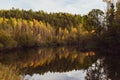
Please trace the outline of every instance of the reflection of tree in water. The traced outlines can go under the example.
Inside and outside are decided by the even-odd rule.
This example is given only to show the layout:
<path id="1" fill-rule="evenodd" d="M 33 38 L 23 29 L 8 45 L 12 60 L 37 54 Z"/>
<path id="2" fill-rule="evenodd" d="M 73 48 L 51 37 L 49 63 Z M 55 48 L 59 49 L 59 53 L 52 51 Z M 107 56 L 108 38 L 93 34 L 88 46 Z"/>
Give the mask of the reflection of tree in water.
<path id="1" fill-rule="evenodd" d="M 95 62 L 96 59 L 95 59 L 91 57 L 95 56 L 95 53 L 93 52 L 85 52 L 85 53 L 78 51 L 75 49 L 61 48 L 57 48 L 59 49 L 55 49 L 39 50 L 39 55 L 36 56 L 42 56 L 40 57 L 36 58 L 36 62 L 33 61 L 33 58 L 30 62 L 32 61 L 34 64 L 31 66 L 29 65 L 25 67 L 22 70 L 25 72 L 23 73 L 27 73 L 31 74 L 35 72 L 38 73 L 43 74 L 48 71 L 55 72 L 63 72 L 70 71 L 74 69 L 76 70 L 81 69 L 85 69 L 89 67 L 93 62 Z M 28 61 L 27 64 L 29 63 Z M 40 64 L 41 63 L 43 64 Z M 36 65 L 38 66 L 35 66 Z"/>
<path id="2" fill-rule="evenodd" d="M 85 79 L 88 80 L 120 80 L 120 57 L 118 52 L 118 54 L 110 53 L 106 53 L 108 54 L 104 53 L 99 54 L 102 55 L 102 58 L 100 59 L 95 63 L 94 64 L 94 65 L 88 68 L 86 72 L 86 76 Z"/>
<path id="3" fill-rule="evenodd" d="M 96 61 L 97 58 L 93 57 L 95 56 L 95 53 L 91 51 L 89 52 L 80 52 L 80 51 L 73 48 L 48 48 L 50 49 L 46 49 L 32 50 L 32 49 L 27 51 L 11 52 L 13 53 L 4 54 L 4 55 L 3 57 L 1 53 L 0 62 L 7 65 L 11 65 L 15 66 L 22 71 L 22 72 L 31 74 L 36 72 L 37 73 L 43 74 L 44 73 L 48 71 L 55 72 L 64 72 L 69 71 L 74 69 L 76 70 L 81 69 L 85 69 L 89 67 L 92 63 Z"/>
<path id="4" fill-rule="evenodd" d="M 110 55 L 106 56 L 106 59 L 104 60 L 104 64 L 106 64 L 107 71 L 108 73 L 108 77 L 112 80 L 120 80 L 120 58 L 119 54 L 116 55 L 112 54 L 114 55 Z"/>
<path id="5" fill-rule="evenodd" d="M 104 70 L 103 59 L 98 59 L 100 60 L 96 60 L 98 61 L 92 65 L 92 66 L 88 68 L 86 72 L 86 76 L 85 79 L 88 80 L 108 80 L 107 75 L 107 73 L 105 69 Z"/>

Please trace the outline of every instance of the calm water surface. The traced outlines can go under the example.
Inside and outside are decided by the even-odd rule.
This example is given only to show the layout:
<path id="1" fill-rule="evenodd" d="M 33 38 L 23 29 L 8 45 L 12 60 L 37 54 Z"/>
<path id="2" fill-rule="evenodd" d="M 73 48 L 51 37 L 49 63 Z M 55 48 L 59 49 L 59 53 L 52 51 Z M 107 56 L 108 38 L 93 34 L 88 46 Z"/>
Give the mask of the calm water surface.
<path id="1" fill-rule="evenodd" d="M 8 52 L 0 53 L 0 63 L 17 68 L 20 74 L 20 75 L 24 76 L 24 80 L 120 80 L 120 59 L 119 55 L 108 54 L 108 52 L 87 51 L 80 51 L 79 48 L 75 48 L 71 47 L 67 48 L 65 47 L 61 47 L 59 48 L 48 48 L 34 49 L 20 50 Z"/>

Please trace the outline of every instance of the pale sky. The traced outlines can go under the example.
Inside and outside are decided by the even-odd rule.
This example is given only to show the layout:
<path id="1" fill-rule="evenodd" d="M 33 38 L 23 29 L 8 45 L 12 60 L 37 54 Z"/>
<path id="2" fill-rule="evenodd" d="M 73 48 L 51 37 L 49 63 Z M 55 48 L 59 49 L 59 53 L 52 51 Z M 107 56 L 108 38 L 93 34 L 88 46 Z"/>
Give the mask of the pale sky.
<path id="1" fill-rule="evenodd" d="M 86 72 L 82 70 L 71 70 L 73 71 L 65 72 L 60 72 L 62 73 L 56 72 L 48 72 L 43 75 L 37 74 L 33 74 L 32 76 L 28 75 L 25 76 L 24 80 L 84 80 L 84 78 L 86 74 Z"/>
<path id="2" fill-rule="evenodd" d="M 0 3 L 0 9 L 11 9 L 12 7 L 21 9 L 30 10 L 28 9 L 33 9 L 33 11 L 44 10 L 42 11 L 49 12 L 65 12 L 75 14 L 86 14 L 93 9 L 98 9 L 105 10 L 106 3 L 105 5 L 104 1 L 103 3 L 102 0 L 1 0 Z"/>

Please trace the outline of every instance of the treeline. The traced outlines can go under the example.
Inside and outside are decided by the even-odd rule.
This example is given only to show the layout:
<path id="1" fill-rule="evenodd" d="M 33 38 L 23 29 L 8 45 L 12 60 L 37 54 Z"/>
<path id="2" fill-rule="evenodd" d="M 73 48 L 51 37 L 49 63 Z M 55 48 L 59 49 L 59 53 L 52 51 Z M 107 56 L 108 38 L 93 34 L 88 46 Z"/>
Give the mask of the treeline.
<path id="1" fill-rule="evenodd" d="M 43 12 L 36 12 L 21 10 L 15 9 L 11 9 L 13 10 L 2 10 L 0 11 L 1 15 L 0 22 L 0 50 L 7 49 L 9 49 L 21 47 L 25 47 L 42 46 L 47 46 L 52 45 L 56 46 L 63 45 L 78 45 L 80 44 L 85 45 L 89 40 L 90 42 L 91 34 L 94 34 L 96 30 L 93 28 L 83 27 L 86 25 L 84 17 L 82 17 L 79 15 L 73 15 L 66 13 L 54 13 L 50 14 Z M 94 13 L 95 13 L 100 10 L 95 10 Z M 53 21 L 53 24 L 50 22 L 49 21 Z M 37 15 L 37 13 L 39 13 L 38 16 Z M 47 19 L 48 21 L 44 21 Z M 34 16 L 34 17 L 32 16 L 33 14 Z M 87 30 L 88 28 L 89 30 L 89 31 Z M 35 17 L 36 15 L 37 17 Z M 32 13 L 29 13 L 30 12 Z M 44 17 L 41 17 L 42 16 Z M 46 17 L 47 15 L 47 18 Z"/>
<path id="2" fill-rule="evenodd" d="M 50 41 L 54 35 L 55 30 L 48 24 L 47 25 L 42 22 L 38 22 L 37 20 L 32 20 L 34 21 L 20 19 L 10 18 L 11 19 L 4 18 L 0 18 L 0 23 L 1 21 L 0 26 L 0 49 L 6 49 L 6 48 L 8 49 L 16 47 L 28 47 L 32 46 L 37 45 L 40 43 L 43 43 L 48 40 Z"/>
<path id="3" fill-rule="evenodd" d="M 102 46 L 111 47 L 115 46 L 119 47 L 120 41 L 120 3 L 117 3 L 116 10 L 115 9 L 113 4 L 111 5 L 111 9 L 107 10 L 107 12 L 106 14 L 102 11 L 98 9 L 94 9 L 91 11 L 86 15 L 82 16 L 78 15 L 74 15 L 66 13 L 51 13 L 49 14 L 42 11 L 34 12 L 31 10 L 28 11 L 16 9 L 8 10 L 0 10 L 0 17 L 1 15 L 0 22 L 0 50 L 7 49 L 9 49 L 19 47 L 26 47 L 39 46 L 43 46 L 56 45 L 54 46 L 63 45 L 79 45 L 84 48 L 86 49 L 93 47 L 98 47 Z"/>
<path id="4" fill-rule="evenodd" d="M 88 31 L 81 31 L 84 30 L 81 25 L 77 26 L 76 28 L 74 27 L 70 27 L 69 29 L 65 28 L 64 29 L 60 27 L 59 26 L 58 31 L 56 34 L 57 29 L 56 29 L 50 25 L 51 24 L 46 23 L 36 20 L 35 19 L 31 21 L 31 20 L 20 19 L 12 18 L 8 19 L 10 18 L 0 18 L 0 50 L 7 49 L 9 49 L 19 47 L 25 47 L 42 46 L 57 45 L 71 45 L 80 44 L 80 37 L 82 42 L 83 37 L 84 38 L 88 39 Z M 89 32 L 92 33 L 94 32 Z"/>
<path id="5" fill-rule="evenodd" d="M 21 18 L 27 20 L 31 20 L 35 19 L 39 21 L 46 22 L 44 23 L 49 23 L 50 25 L 56 27 L 54 28 L 62 27 L 63 28 L 68 27 L 68 28 L 72 26 L 78 26 L 81 21 L 81 16 L 79 15 L 74 15 L 67 13 L 60 13 L 62 12 L 58 13 L 48 13 L 43 11 L 39 11 L 27 10 L 21 10 L 13 8 L 10 10 L 0 10 L 0 17 L 9 18 L 14 18 L 18 19 Z"/>

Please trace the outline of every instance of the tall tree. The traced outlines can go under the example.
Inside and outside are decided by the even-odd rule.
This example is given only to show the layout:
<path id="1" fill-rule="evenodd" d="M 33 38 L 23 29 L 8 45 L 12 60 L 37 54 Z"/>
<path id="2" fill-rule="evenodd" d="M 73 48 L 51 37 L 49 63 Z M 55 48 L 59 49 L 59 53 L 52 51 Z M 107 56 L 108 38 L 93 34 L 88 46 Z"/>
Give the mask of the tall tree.
<path id="1" fill-rule="evenodd" d="M 102 25 L 103 27 L 102 23 L 103 25 L 103 18 L 104 12 L 98 9 L 93 9 L 93 10 L 89 12 L 88 17 L 88 25 L 91 29 L 91 31 L 94 30 L 98 36 L 99 35 L 100 35 L 101 32 L 103 28 Z"/>

